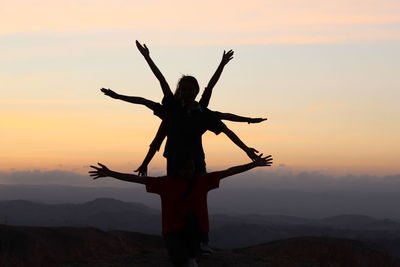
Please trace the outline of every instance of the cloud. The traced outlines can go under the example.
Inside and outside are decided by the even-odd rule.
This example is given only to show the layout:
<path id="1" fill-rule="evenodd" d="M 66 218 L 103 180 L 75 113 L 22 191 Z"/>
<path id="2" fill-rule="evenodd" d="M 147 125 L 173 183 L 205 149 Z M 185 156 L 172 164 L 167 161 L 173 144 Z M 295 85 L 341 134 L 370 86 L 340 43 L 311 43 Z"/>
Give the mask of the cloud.
<path id="1" fill-rule="evenodd" d="M 344 192 L 400 192 L 400 174 L 381 176 L 364 174 L 352 175 L 353 174 L 338 176 L 311 171 L 295 171 L 283 166 L 272 170 L 258 170 L 234 176 L 234 177 L 227 179 L 226 186 L 234 188 L 242 187 L 251 189 L 284 190 L 290 190 L 306 192 L 321 192 L 325 191 Z"/>
<path id="2" fill-rule="evenodd" d="M 274 190 L 291 190 L 309 192 L 334 191 L 361 192 L 400 192 L 400 174 L 383 176 L 369 175 L 353 175 L 335 176 L 312 171 L 306 172 L 293 171 L 289 168 L 281 165 L 280 168 L 272 170 L 257 170 L 233 176 L 233 177 L 223 180 L 223 187 L 236 188 L 252 188 Z M 82 175 L 72 172 L 61 170 L 53 170 L 47 171 L 34 170 L 20 171 L 0 172 L 0 184 L 29 184 L 83 186 L 97 187 L 98 186 L 125 186 L 130 183 L 118 181 L 114 179 L 99 179 L 94 182 L 88 175 Z"/>
<path id="3" fill-rule="evenodd" d="M 82 175 L 72 172 L 60 170 L 40 171 L 42 170 L 30 170 L 26 171 L 0 172 L 0 184 L 15 185 L 62 185 L 84 187 L 102 187 L 106 186 L 111 187 L 124 187 L 131 186 L 127 183 L 125 183 L 112 179 L 99 179 L 95 181 L 88 175 Z"/>
<path id="4" fill-rule="evenodd" d="M 7 24 L 1 28 L 0 34 L 29 33 L 46 32 L 50 33 L 69 32 L 80 32 L 131 31 L 137 36 L 155 43 L 180 45 L 207 44 L 282 43 L 324 43 L 369 40 L 391 40 L 400 38 L 399 31 L 390 26 L 400 22 L 398 14 L 399 6 L 398 2 L 389 0 L 379 1 L 361 1 L 357 0 L 328 2 L 311 0 L 303 1 L 228 1 L 183 1 L 179 0 L 165 1 L 85 1 L 81 0 L 71 1 L 46 1 L 7 1 L 0 11 L 0 15 Z"/>
<path id="5" fill-rule="evenodd" d="M 336 110 L 345 107 L 349 106 L 348 105 L 344 103 L 332 102 L 323 102 L 321 103 L 312 105 L 306 109 L 308 110 L 306 111 L 313 112 L 325 110 Z"/>

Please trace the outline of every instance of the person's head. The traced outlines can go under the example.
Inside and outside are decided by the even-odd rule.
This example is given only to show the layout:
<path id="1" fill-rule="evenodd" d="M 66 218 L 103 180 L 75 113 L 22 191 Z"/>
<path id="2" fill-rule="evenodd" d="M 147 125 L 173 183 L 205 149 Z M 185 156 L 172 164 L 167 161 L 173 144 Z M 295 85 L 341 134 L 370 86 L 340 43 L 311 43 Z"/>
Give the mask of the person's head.
<path id="1" fill-rule="evenodd" d="M 187 75 L 183 75 L 178 82 L 177 88 L 175 92 L 175 96 L 180 99 L 185 103 L 189 103 L 194 101 L 196 97 L 199 92 L 199 85 L 196 79 L 192 76 Z"/>

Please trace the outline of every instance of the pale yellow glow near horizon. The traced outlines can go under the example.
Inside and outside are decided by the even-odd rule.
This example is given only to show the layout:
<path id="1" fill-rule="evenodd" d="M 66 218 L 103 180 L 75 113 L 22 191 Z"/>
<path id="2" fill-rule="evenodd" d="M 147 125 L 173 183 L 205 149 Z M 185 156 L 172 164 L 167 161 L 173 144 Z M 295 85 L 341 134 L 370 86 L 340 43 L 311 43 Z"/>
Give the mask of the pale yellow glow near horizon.
<path id="1" fill-rule="evenodd" d="M 0 122 L 4 129 L 2 136 L 9 142 L 2 142 L 2 154 L 7 156 L 0 157 L 0 171 L 10 171 L 9 165 L 14 169 L 26 170 L 31 169 L 61 169 L 73 171 L 84 174 L 87 170 L 87 166 L 99 162 L 115 165 L 122 170 L 132 170 L 141 163 L 158 124 L 159 120 L 150 115 L 140 116 L 131 115 L 132 124 L 128 125 L 126 121 L 127 117 L 117 118 L 115 112 L 102 114 L 97 116 L 93 113 L 80 114 L 72 111 L 67 114 L 53 114 L 37 113 L 33 116 L 28 114 L 10 114 L 2 118 Z M 276 159 L 276 166 L 281 164 L 300 169 L 318 169 L 327 170 L 336 169 L 335 173 L 374 173 L 374 170 L 365 164 L 371 158 L 377 158 L 373 155 L 382 154 L 382 159 L 374 160 L 373 165 L 377 173 L 391 174 L 397 170 L 396 163 L 396 154 L 398 150 L 391 150 L 397 145 L 395 140 L 387 140 L 380 142 L 379 146 L 373 145 L 373 137 L 347 134 L 339 136 L 335 133 L 330 135 L 313 133 L 294 133 L 287 132 L 287 136 L 283 135 L 287 130 L 278 125 L 268 125 L 267 121 L 264 125 L 251 126 L 229 123 L 229 127 L 235 130 L 248 145 L 256 148 L 265 154 L 272 154 Z M 218 136 L 207 133 L 204 137 L 204 144 L 209 168 L 215 170 L 245 163 L 249 160 L 242 151 L 233 144 L 222 134 Z M 151 165 L 152 169 L 163 172 L 164 160 L 160 152 Z M 377 171 L 376 166 L 380 166 Z"/>

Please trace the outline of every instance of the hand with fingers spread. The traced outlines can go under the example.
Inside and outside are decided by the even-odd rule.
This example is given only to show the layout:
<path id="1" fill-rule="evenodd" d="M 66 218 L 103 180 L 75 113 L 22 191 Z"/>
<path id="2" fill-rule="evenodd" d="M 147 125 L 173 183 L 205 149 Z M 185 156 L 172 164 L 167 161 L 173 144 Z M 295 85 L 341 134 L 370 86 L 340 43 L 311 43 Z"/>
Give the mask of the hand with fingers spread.
<path id="1" fill-rule="evenodd" d="M 118 94 L 113 91 L 110 89 L 104 88 L 99 89 L 107 96 L 111 97 L 112 98 L 117 98 Z"/>
<path id="2" fill-rule="evenodd" d="M 151 59 L 149 50 L 145 44 L 142 45 L 137 39 L 136 41 L 136 46 L 139 51 L 143 56 L 148 64 L 154 75 L 155 75 L 159 82 L 164 95 L 165 96 L 171 95 L 173 94 L 165 78 L 161 72 L 152 59 Z"/>
<path id="3" fill-rule="evenodd" d="M 250 118 L 248 122 L 248 124 L 253 123 L 259 123 L 264 121 L 268 119 L 266 118 Z"/>
<path id="4" fill-rule="evenodd" d="M 224 50 L 221 62 L 221 63 L 224 67 L 232 58 L 233 60 L 233 56 L 234 52 L 233 50 L 230 50 L 227 52 Z"/>
<path id="5" fill-rule="evenodd" d="M 134 172 L 138 172 L 138 176 L 147 176 L 147 167 L 146 165 L 142 165 L 138 167 Z"/>
<path id="6" fill-rule="evenodd" d="M 91 165 L 90 167 L 96 170 L 89 171 L 90 176 L 94 179 L 96 179 L 104 177 L 109 177 L 124 181 L 142 184 L 146 184 L 146 182 L 150 179 L 154 179 L 154 177 L 140 177 L 134 174 L 122 173 L 110 170 L 104 165 L 100 163 L 97 164 L 101 167 Z"/>
<path id="7" fill-rule="evenodd" d="M 256 159 L 255 159 L 253 163 L 256 165 L 254 166 L 271 166 L 273 159 L 271 155 L 270 155 L 263 157 L 263 154 L 259 154 L 261 155 Z"/>
<path id="8" fill-rule="evenodd" d="M 148 48 L 147 48 L 146 44 L 144 44 L 142 45 L 139 41 L 135 40 L 137 41 L 135 42 L 137 47 L 140 52 L 145 58 L 148 57 L 149 57 L 150 53 Z"/>
<path id="9" fill-rule="evenodd" d="M 97 164 L 101 167 L 99 167 L 91 165 L 90 167 L 96 170 L 92 171 L 89 171 L 90 176 L 94 178 L 92 179 L 98 179 L 98 178 L 110 176 L 112 173 L 113 172 L 104 165 L 100 163 Z"/>
<path id="10" fill-rule="evenodd" d="M 249 157 L 251 159 L 254 161 L 260 157 L 261 156 L 256 154 L 260 152 L 259 151 L 253 148 L 247 148 L 245 152 L 246 152 L 246 153 Z"/>
<path id="11" fill-rule="evenodd" d="M 206 87 L 203 93 L 199 102 L 200 106 L 205 107 L 207 107 L 209 104 L 214 86 L 215 86 L 219 79 L 226 64 L 232 59 L 233 59 L 233 50 L 230 50 L 227 52 L 224 50 L 222 58 L 220 64 L 219 64 L 217 69 L 211 78 Z"/>

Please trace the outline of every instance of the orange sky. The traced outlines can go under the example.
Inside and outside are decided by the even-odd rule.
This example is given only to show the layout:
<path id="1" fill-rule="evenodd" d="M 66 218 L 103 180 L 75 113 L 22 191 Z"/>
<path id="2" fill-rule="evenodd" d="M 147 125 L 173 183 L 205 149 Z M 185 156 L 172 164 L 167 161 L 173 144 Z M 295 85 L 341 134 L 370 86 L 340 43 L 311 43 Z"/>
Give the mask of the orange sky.
<path id="1" fill-rule="evenodd" d="M 151 54 L 173 88 L 180 74 L 194 74 L 203 88 L 218 64 L 224 49 L 235 49 L 235 57 L 226 68 L 216 88 L 210 105 L 211 109 L 249 116 L 267 116 L 269 120 L 259 125 L 227 123 L 248 145 L 275 157 L 275 166 L 283 165 L 300 170 L 319 170 L 331 173 L 362 173 L 385 174 L 399 173 L 400 133 L 399 80 L 400 5 L 398 1 L 336 1 L 331 3 L 316 1 L 215 1 L 38 1 L 27 1 L 3 1 L 0 16 L 4 22 L 0 30 L 0 42 L 4 44 L 0 58 L 1 99 L 0 104 L 0 171 L 35 169 L 62 169 L 85 173 L 88 165 L 99 161 L 110 164 L 122 170 L 130 171 L 139 165 L 158 126 L 159 120 L 144 108 L 108 99 L 97 90 L 101 87 L 108 87 L 124 94 L 143 96 L 160 102 L 161 90 L 150 70 L 133 45 L 135 38 L 148 43 Z M 246 156 L 225 137 L 206 134 L 203 140 L 209 169 L 223 168 L 247 162 Z M 150 167 L 154 170 L 162 171 L 165 163 L 159 152 Z"/>

